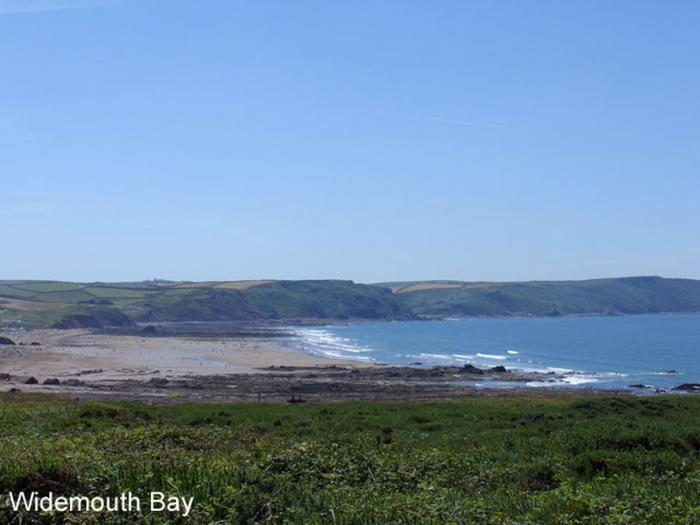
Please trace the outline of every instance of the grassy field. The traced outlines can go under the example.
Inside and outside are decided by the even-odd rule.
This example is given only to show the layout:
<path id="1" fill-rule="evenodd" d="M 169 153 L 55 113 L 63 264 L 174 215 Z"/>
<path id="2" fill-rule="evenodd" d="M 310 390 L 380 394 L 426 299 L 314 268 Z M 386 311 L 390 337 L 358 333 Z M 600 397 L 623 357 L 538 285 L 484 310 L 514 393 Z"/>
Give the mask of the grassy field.
<path id="1" fill-rule="evenodd" d="M 115 495 L 127 489 L 142 495 L 154 490 L 195 497 L 194 513 L 187 520 L 161 514 L 126 515 L 122 514 L 17 516 L 0 503 L 0 523 L 378 523 L 685 524 L 700 523 L 700 397 L 561 399 L 485 399 L 419 404 L 398 403 L 198 405 L 145 406 L 140 404 L 79 402 L 5 393 L 0 398 L 0 495 L 16 489 L 50 491 L 64 494 Z"/>

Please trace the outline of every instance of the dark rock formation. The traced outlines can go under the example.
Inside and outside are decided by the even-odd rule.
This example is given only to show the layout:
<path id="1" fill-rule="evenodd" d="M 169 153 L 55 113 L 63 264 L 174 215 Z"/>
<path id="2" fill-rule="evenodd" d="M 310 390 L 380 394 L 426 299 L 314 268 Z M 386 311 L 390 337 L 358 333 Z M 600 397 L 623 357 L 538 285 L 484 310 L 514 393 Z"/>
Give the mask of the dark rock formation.
<path id="1" fill-rule="evenodd" d="M 25 381 L 24 384 L 37 384 L 39 383 L 37 379 L 36 378 L 32 376 Z"/>
<path id="2" fill-rule="evenodd" d="M 60 380 L 57 378 L 48 378 L 42 383 L 45 385 L 58 385 L 60 384 Z"/>
<path id="3" fill-rule="evenodd" d="M 0 345 L 13 345 L 17 344 L 11 339 L 3 336 L 0 336 Z"/>
<path id="4" fill-rule="evenodd" d="M 501 365 L 496 365 L 498 366 L 491 367 L 488 371 L 492 373 L 507 373 L 508 370 L 503 366 Z"/>
<path id="5" fill-rule="evenodd" d="M 684 383 L 682 384 L 677 386 L 673 388 L 673 390 L 684 391 L 700 391 L 700 384 L 696 383 Z"/>
<path id="6" fill-rule="evenodd" d="M 484 370 L 481 369 L 471 364 L 465 364 L 463 367 L 463 371 L 467 373 L 480 375 L 484 373 Z"/>

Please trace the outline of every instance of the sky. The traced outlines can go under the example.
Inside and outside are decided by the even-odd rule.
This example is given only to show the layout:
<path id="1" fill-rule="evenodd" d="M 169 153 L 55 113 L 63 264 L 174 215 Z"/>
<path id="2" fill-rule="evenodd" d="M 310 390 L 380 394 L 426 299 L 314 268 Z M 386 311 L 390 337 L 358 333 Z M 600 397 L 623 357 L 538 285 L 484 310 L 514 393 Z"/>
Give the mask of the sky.
<path id="1" fill-rule="evenodd" d="M 158 0 L 0 0 L 0 278 L 91 281 L 344 278 L 362 282 L 431 279 L 488 280 L 576 279 L 636 275 L 700 278 L 700 2 L 695 1 L 395 0 L 310 1 Z"/>

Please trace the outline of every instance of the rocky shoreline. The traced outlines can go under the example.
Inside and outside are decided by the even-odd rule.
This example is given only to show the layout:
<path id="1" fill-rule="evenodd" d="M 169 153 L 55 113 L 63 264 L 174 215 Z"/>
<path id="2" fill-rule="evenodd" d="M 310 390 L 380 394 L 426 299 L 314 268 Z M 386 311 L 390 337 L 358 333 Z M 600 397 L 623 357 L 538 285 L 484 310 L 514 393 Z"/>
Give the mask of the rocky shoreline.
<path id="1" fill-rule="evenodd" d="M 82 399 L 102 399 L 185 402 L 285 402 L 375 400 L 410 400 L 415 401 L 449 399 L 465 397 L 534 396 L 630 395 L 625 391 L 570 388 L 542 389 L 517 386 L 524 381 L 545 381 L 553 379 L 551 374 L 513 372 L 500 367 L 481 369 L 472 366 L 423 368 L 399 367 L 370 367 L 360 368 L 331 365 L 310 367 L 272 366 L 252 374 L 195 375 L 179 377 L 153 377 L 141 380 L 94 380 L 87 374 L 57 382 L 57 378 L 47 378 L 41 385 L 34 377 L 2 376 L 0 380 L 16 392 L 49 392 L 63 394 Z M 515 386 L 507 388 L 488 388 L 487 383 L 494 381 L 512 382 Z"/>

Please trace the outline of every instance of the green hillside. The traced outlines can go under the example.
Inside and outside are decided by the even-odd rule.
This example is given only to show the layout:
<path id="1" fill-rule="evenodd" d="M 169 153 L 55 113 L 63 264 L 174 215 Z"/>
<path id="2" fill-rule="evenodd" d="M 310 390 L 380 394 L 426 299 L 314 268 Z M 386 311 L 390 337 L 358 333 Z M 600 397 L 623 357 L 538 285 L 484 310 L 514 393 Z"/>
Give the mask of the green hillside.
<path id="1" fill-rule="evenodd" d="M 383 283 L 379 285 L 392 289 L 401 302 L 417 314 L 425 316 L 500 316 L 521 315 L 548 316 L 582 314 L 630 314 L 676 312 L 700 312 L 700 281 L 685 279 L 666 279 L 659 277 L 631 277 L 627 278 L 601 279 L 578 281 L 543 281 L 500 283 L 468 283 L 453 281 L 434 281 L 403 283 Z"/>
<path id="2" fill-rule="evenodd" d="M 195 289 L 189 294 L 178 294 L 166 293 L 145 304 L 145 311 L 135 317 L 144 321 L 163 321 L 200 319 L 213 320 L 242 320 L 308 318 L 333 319 L 407 319 L 415 317 L 409 309 L 403 305 L 391 291 L 378 287 L 357 284 L 350 281 L 276 281 L 250 287 L 243 290 L 211 287 Z"/>
<path id="3" fill-rule="evenodd" d="M 247 281 L 192 283 L 157 283 L 153 282 L 109 284 L 101 283 L 71 283 L 48 281 L 0 281 L 0 322 L 21 324 L 33 327 L 53 326 L 62 328 L 125 325 L 132 322 L 262 320 L 309 318 L 340 320 L 355 319 L 409 319 L 417 317 L 390 290 L 341 280 L 318 280 L 314 281 Z"/>
<path id="4" fill-rule="evenodd" d="M 367 285 L 341 280 L 275 281 L 181 282 L 148 281 L 137 283 L 78 283 L 47 281 L 0 281 L 0 323 L 39 327 L 54 326 L 63 328 L 125 325 L 135 322 L 185 321 L 242 321 L 299 319 L 346 320 L 402 320 L 420 317 L 469 316 L 511 316 L 516 315 L 549 316 L 584 314 L 629 314 L 675 312 L 700 312 L 700 281 L 654 277 L 631 277 L 580 281 L 542 281 L 503 283 L 483 282 L 435 281 L 399 282 Z"/>

